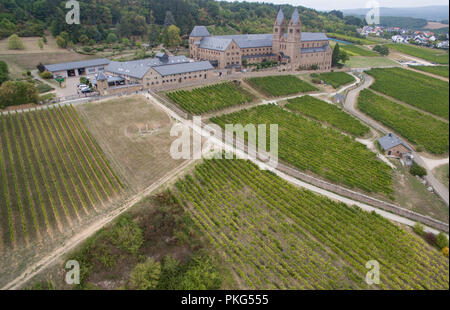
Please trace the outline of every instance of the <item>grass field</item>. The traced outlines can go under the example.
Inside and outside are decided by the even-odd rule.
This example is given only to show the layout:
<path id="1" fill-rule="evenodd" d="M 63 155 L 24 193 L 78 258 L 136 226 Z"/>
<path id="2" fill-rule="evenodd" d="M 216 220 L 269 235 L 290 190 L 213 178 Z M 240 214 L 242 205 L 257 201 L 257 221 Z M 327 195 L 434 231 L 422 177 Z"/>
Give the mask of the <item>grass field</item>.
<path id="1" fill-rule="evenodd" d="M 348 58 L 350 58 L 345 64 L 345 66 L 352 68 L 372 68 L 383 67 L 396 66 L 400 66 L 398 63 L 386 57 L 378 57 L 356 56 L 351 56 Z"/>
<path id="2" fill-rule="evenodd" d="M 434 171 L 433 171 L 435 175 L 445 186 L 449 187 L 449 164 L 445 164 L 434 169 Z"/>
<path id="3" fill-rule="evenodd" d="M 421 58 L 428 61 L 433 62 L 440 64 L 449 64 L 449 53 L 441 50 L 415 46 L 407 44 L 396 44 L 392 43 L 390 44 L 386 44 L 387 47 L 396 51 L 412 56 L 416 57 Z"/>
<path id="4" fill-rule="evenodd" d="M 390 289 L 448 289 L 449 262 L 438 250 L 428 246 L 423 240 L 393 224 L 381 216 L 339 203 L 295 187 L 269 172 L 260 170 L 251 163 L 241 160 L 210 160 L 197 167 L 195 172 L 175 184 L 176 189 L 174 193 L 191 214 L 193 220 L 233 272 L 241 288 L 248 289 L 367 289 L 371 288 Z M 379 285 L 368 287 L 364 279 L 367 272 L 366 264 L 370 259 L 380 262 L 381 280 Z"/>
<path id="5" fill-rule="evenodd" d="M 386 98 L 376 94 L 368 90 L 364 90 L 359 94 L 358 108 L 376 120 L 391 128 L 414 144 L 422 146 L 428 151 L 435 154 L 443 154 L 448 153 L 449 145 L 449 127 L 448 123 L 438 120 L 433 117 L 418 111 L 394 102 Z"/>
<path id="6" fill-rule="evenodd" d="M 327 33 L 327 35 L 328 37 L 337 39 L 353 43 L 363 45 L 368 45 L 378 43 L 378 41 L 373 40 L 369 39 L 361 38 L 334 33 Z"/>
<path id="7" fill-rule="evenodd" d="M 250 124 L 278 124 L 279 128 L 278 136 L 279 142 L 279 150 L 278 155 L 280 159 L 304 171 L 310 171 L 335 183 L 342 184 L 352 188 L 358 188 L 368 192 L 376 192 L 388 194 L 392 192 L 392 180 L 390 168 L 384 163 L 376 158 L 375 154 L 368 150 L 364 145 L 357 142 L 351 138 L 331 128 L 324 128 L 321 123 L 307 119 L 298 114 L 287 111 L 277 105 L 264 105 L 210 119 L 222 127 L 226 124 L 234 124 L 238 123 L 243 125 Z M 270 134 L 267 134 L 268 146 Z"/>
<path id="8" fill-rule="evenodd" d="M 216 84 L 199 88 L 196 88 L 192 90 L 179 90 L 167 93 L 168 97 L 188 112 L 195 114 L 199 114 L 221 110 L 233 106 L 252 102 L 256 98 L 249 92 L 233 82 L 225 82 L 227 83 Z"/>
<path id="9" fill-rule="evenodd" d="M 449 83 L 414 71 L 400 68 L 389 68 L 385 69 L 373 69 L 366 72 L 375 78 L 375 83 L 370 87 L 377 91 L 409 104 L 423 110 L 447 119 L 449 118 Z"/>
<path id="10" fill-rule="evenodd" d="M 347 53 L 348 56 L 364 56 L 371 57 L 380 56 L 380 54 L 372 51 L 372 50 L 356 45 L 346 44 L 339 44 L 339 48 Z M 330 44 L 333 48 L 336 44 L 336 41 L 330 41 Z"/>
<path id="11" fill-rule="evenodd" d="M 323 101 L 310 96 L 304 96 L 302 97 L 288 100 L 288 104 L 285 107 L 292 111 L 297 112 L 313 118 L 317 120 L 328 124 L 339 130 L 357 136 L 363 136 L 370 132 L 370 129 L 359 121 L 351 116 L 335 105 Z"/>
<path id="12" fill-rule="evenodd" d="M 413 69 L 423 71 L 429 73 L 430 73 L 444 77 L 449 77 L 449 67 L 447 66 L 411 66 Z"/>
<path id="13" fill-rule="evenodd" d="M 104 202 L 109 201 L 123 190 L 125 184 L 118 177 L 111 168 L 103 153 L 81 123 L 73 107 L 67 107 L 33 112 L 0 116 L 0 170 L 0 183 L 1 241 L 2 248 L 17 248 L 37 240 L 43 242 L 70 228 L 89 214 L 94 214 L 105 207 Z"/>
<path id="14" fill-rule="evenodd" d="M 173 160 L 170 156 L 170 146 L 176 138 L 169 135 L 173 124 L 169 116 L 156 106 L 150 103 L 144 96 L 137 95 L 81 105 L 75 107 L 86 126 L 104 151 L 117 171 L 124 176 L 132 189 L 136 191 L 142 190 L 150 185 L 184 162 L 184 160 Z M 140 130 L 150 133 L 139 134 Z"/>
<path id="15" fill-rule="evenodd" d="M 276 76 L 258 77 L 246 79 L 246 82 L 252 87 L 261 92 L 265 95 L 274 97 L 291 95 L 301 93 L 316 91 L 319 89 L 298 78 L 294 76 L 288 75 L 283 75 L 281 76 Z"/>
<path id="16" fill-rule="evenodd" d="M 335 89 L 341 86 L 355 82 L 355 78 L 349 74 L 344 72 L 325 72 L 327 73 L 314 74 L 316 73 L 311 74 L 311 77 L 316 78 L 318 78 L 327 84 L 333 86 Z"/>

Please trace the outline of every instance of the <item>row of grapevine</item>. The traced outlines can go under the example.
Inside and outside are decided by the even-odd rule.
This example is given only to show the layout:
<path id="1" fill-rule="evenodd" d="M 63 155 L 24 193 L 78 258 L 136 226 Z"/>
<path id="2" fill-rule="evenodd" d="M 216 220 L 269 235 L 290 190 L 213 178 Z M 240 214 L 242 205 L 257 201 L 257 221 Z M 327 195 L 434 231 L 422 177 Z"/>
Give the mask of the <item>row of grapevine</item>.
<path id="1" fill-rule="evenodd" d="M 317 91 L 317 88 L 300 79 L 295 76 L 289 75 L 284 75 L 280 76 L 274 76 L 258 77 L 246 79 L 246 82 L 251 86 L 266 95 L 274 97 L 291 95 L 306 92 L 310 92 Z"/>
<path id="2" fill-rule="evenodd" d="M 210 120 L 223 127 L 227 124 L 267 124 L 267 145 L 270 145 L 270 135 L 269 130 L 270 124 L 278 124 L 279 128 L 278 139 L 279 148 L 278 155 L 281 160 L 304 171 L 309 171 L 323 177 L 332 182 L 345 185 L 352 188 L 358 188 L 368 192 L 375 192 L 389 194 L 393 193 L 392 184 L 392 173 L 391 168 L 377 158 L 376 154 L 367 149 L 364 145 L 341 133 L 332 128 L 325 128 L 318 122 L 306 119 L 300 115 L 287 111 L 277 105 L 265 105 L 213 118 Z"/>
<path id="3" fill-rule="evenodd" d="M 296 188 L 273 174 L 260 170 L 249 162 L 241 160 L 207 160 L 191 174 L 176 183 L 175 196 L 190 212 L 194 222 L 233 271 L 245 289 L 368 289 L 372 288 L 391 289 L 449 289 L 449 261 L 438 251 L 429 247 L 419 238 L 407 232 L 380 216 L 338 203 L 308 191 Z M 380 263 L 381 283 L 373 287 L 365 284 L 366 264 L 370 260 L 376 260 Z"/>
<path id="4" fill-rule="evenodd" d="M 449 119 L 449 83 L 417 72 L 401 68 L 388 68 L 384 69 L 373 69 L 366 72 L 375 78 L 375 83 L 371 85 L 372 89 L 392 97 L 396 99 L 446 119 Z"/>
<path id="5" fill-rule="evenodd" d="M 298 98 L 290 99 L 285 107 L 292 111 L 300 113 L 331 125 L 335 128 L 356 136 L 363 136 L 370 132 L 369 128 L 358 120 L 345 112 L 337 106 L 328 103 L 310 96 L 304 96 Z"/>
<path id="6" fill-rule="evenodd" d="M 184 90 L 180 90 L 167 93 L 167 96 L 173 101 L 179 105 L 188 112 L 195 114 L 199 114 L 221 110 L 228 107 L 248 103 L 254 100 L 254 96 L 249 92 L 245 90 L 234 82 L 228 82 L 224 83 L 211 85 L 205 87 L 197 88 L 188 91 Z"/>
<path id="7" fill-rule="evenodd" d="M 360 94 L 358 100 L 358 108 L 369 116 L 394 130 L 414 144 L 421 146 L 431 153 L 440 154 L 448 153 L 449 147 L 449 124 L 435 118 L 413 109 L 394 102 L 382 96 L 376 94 L 369 90 L 363 90 Z"/>
<path id="8" fill-rule="evenodd" d="M 124 188 L 124 184 L 111 168 L 105 157 L 84 128 L 73 107 L 58 107 L 50 109 L 38 110 L 27 113 L 11 113 L 0 117 L 0 198 L 0 220 L 1 244 L 5 248 L 16 248 L 25 246 L 35 241 L 42 242 L 47 237 L 54 238 L 57 233 L 61 233 L 83 219 L 87 214 L 100 212 L 99 206 L 106 207 L 105 203 L 119 196 Z"/>

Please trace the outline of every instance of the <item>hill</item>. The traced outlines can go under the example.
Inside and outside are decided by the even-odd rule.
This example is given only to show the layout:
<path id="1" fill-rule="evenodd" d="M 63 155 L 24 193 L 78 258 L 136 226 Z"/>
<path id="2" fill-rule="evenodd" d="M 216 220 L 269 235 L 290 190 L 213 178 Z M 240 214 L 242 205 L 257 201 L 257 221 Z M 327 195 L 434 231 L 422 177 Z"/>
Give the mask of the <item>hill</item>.
<path id="1" fill-rule="evenodd" d="M 435 21 L 448 20 L 449 16 L 449 6 L 426 6 L 422 7 L 415 7 L 395 8 L 381 7 L 380 12 L 381 16 L 407 17 L 423 19 Z M 365 8 L 359 8 L 357 9 L 347 9 L 341 11 L 346 15 L 364 15 L 371 9 Z"/>

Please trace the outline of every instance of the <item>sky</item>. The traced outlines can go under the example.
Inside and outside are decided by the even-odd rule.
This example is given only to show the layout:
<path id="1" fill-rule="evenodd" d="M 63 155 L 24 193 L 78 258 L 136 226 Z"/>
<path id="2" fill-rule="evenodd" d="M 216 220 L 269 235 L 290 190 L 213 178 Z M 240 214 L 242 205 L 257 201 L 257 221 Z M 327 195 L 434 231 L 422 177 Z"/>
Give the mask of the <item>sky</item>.
<path id="1" fill-rule="evenodd" d="M 365 8 L 367 3 L 371 1 L 368 0 L 244 0 L 250 2 L 268 2 L 278 4 L 289 4 L 297 6 L 302 6 L 319 10 L 323 10 L 344 9 Z M 415 7 L 437 5 L 447 5 L 449 4 L 448 0 L 378 0 L 381 7 Z M 228 1 L 236 1 L 234 0 L 225 0 Z M 236 0 L 241 1 L 243 0 Z"/>

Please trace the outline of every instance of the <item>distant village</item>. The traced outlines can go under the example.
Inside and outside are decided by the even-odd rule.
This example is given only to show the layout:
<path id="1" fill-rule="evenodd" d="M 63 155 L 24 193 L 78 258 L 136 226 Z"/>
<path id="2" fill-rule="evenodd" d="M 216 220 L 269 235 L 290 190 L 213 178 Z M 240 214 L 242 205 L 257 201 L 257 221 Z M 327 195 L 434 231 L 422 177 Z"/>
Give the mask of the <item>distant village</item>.
<path id="1" fill-rule="evenodd" d="M 449 34 L 439 35 L 431 31 L 416 31 L 409 29 L 403 29 L 399 27 L 370 26 L 365 26 L 362 28 L 358 29 L 359 34 L 366 36 L 389 37 L 395 43 L 408 43 L 441 49 L 449 49 Z"/>

